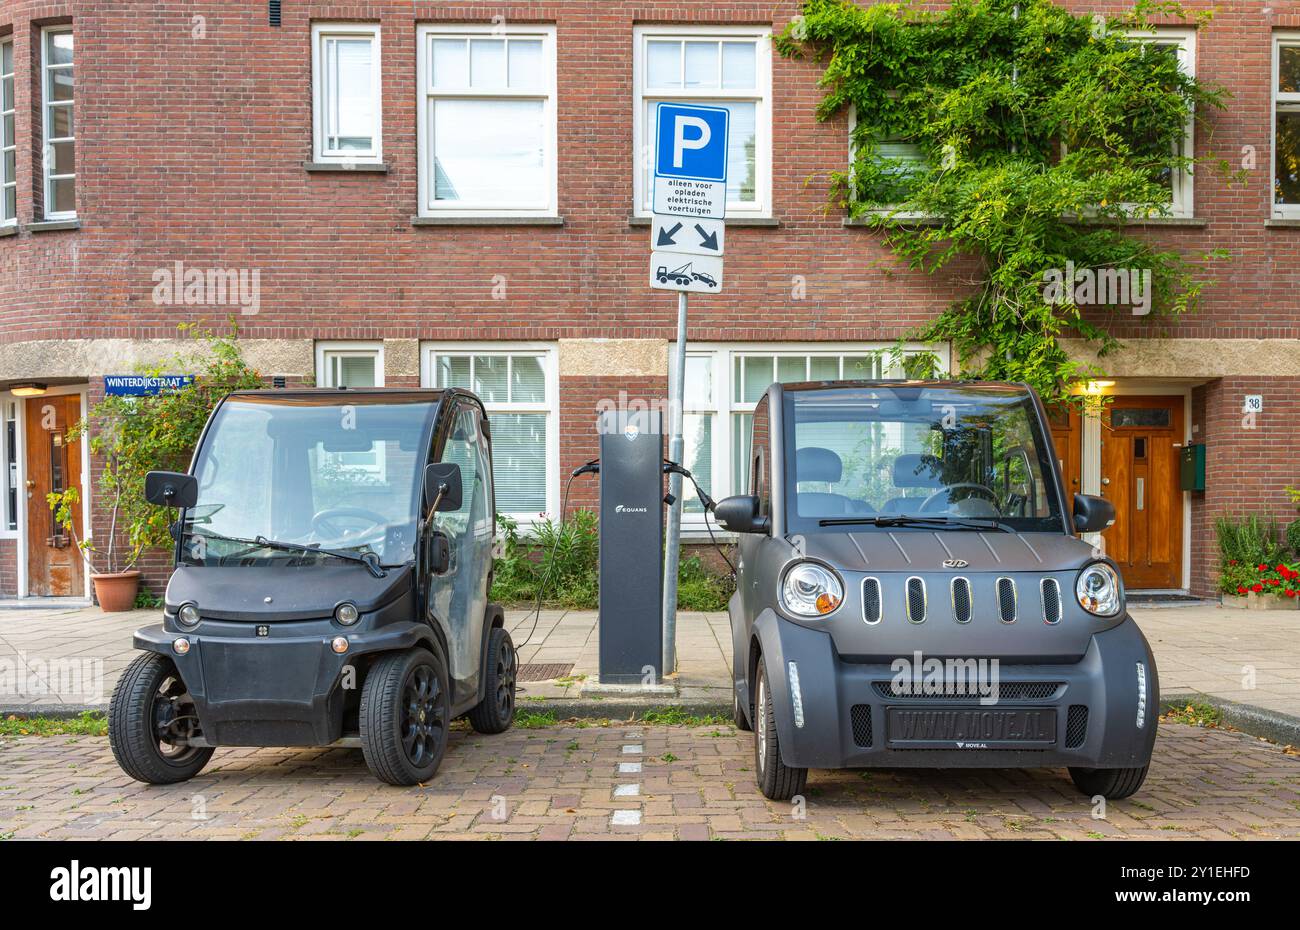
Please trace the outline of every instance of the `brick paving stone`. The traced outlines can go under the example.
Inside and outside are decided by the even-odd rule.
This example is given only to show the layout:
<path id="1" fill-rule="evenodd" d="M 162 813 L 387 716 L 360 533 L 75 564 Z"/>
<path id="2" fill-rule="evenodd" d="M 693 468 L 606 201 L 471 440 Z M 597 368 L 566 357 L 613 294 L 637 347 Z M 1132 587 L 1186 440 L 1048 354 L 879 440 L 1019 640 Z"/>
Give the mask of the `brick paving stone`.
<path id="1" fill-rule="evenodd" d="M 515 730 L 493 738 L 456 730 L 441 773 L 428 785 L 404 789 L 383 785 L 372 779 L 359 753 L 351 750 L 219 749 L 210 768 L 187 784 L 154 788 L 134 783 L 117 769 L 103 737 L 25 737 L 0 739 L 0 834 L 15 838 L 395 840 L 428 839 L 770 839 L 957 838 L 1073 839 L 1300 838 L 1300 759 L 1244 734 L 1161 723 L 1151 775 L 1135 798 L 1108 803 L 1105 819 L 1094 819 L 1091 801 L 1076 792 L 1063 770 L 918 770 L 812 771 L 803 805 L 762 799 L 752 781 L 752 737 L 726 726 L 699 728 L 644 726 L 638 733 L 645 765 L 641 774 L 618 771 L 630 738 L 625 729 L 592 727 Z M 615 810 L 640 813 L 637 824 L 614 824 Z M 619 785 L 637 784 L 638 795 L 614 795 Z"/>

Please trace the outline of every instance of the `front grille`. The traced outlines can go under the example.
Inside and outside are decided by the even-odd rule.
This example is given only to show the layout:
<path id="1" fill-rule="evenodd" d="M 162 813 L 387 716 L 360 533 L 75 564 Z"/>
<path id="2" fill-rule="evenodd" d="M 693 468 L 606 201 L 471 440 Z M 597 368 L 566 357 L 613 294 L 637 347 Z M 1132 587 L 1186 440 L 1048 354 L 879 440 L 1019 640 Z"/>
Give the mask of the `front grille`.
<path id="1" fill-rule="evenodd" d="M 1059 622 L 1061 618 L 1061 600 L 1059 583 L 1054 578 L 1046 578 L 1040 583 L 1043 609 L 1043 619 L 1048 625 L 1053 625 Z"/>
<path id="2" fill-rule="evenodd" d="M 972 616 L 972 604 L 971 585 L 969 579 L 964 577 L 957 577 L 952 580 L 951 587 L 953 614 L 955 621 L 959 623 L 968 623 Z"/>
<path id="3" fill-rule="evenodd" d="M 924 579 L 914 576 L 907 580 L 907 615 L 910 622 L 915 623 L 921 623 L 926 619 L 927 599 Z"/>
<path id="4" fill-rule="evenodd" d="M 877 694 L 888 699 L 962 701 L 977 702 L 982 695 L 971 692 L 978 682 L 964 682 L 944 681 L 942 692 L 928 693 L 909 693 L 892 681 L 873 681 L 873 687 Z M 1063 682 L 1049 681 L 1010 681 L 998 683 L 997 697 L 1000 702 L 1011 701 L 1039 701 L 1054 698 L 1063 686 Z M 958 686 L 965 684 L 965 689 L 961 690 Z"/>
<path id="5" fill-rule="evenodd" d="M 851 707 L 851 722 L 855 744 L 860 747 L 872 747 L 872 718 L 870 705 L 857 704 Z"/>
<path id="6" fill-rule="evenodd" d="M 1086 705 L 1071 705 L 1068 710 L 1065 743 L 1065 748 L 1079 748 L 1086 740 L 1089 711 Z"/>
<path id="7" fill-rule="evenodd" d="M 1012 623 L 1016 621 L 1017 615 L 1017 599 L 1016 586 L 1013 579 L 1006 577 L 1000 577 L 996 582 L 999 614 L 1002 623 Z"/>
<path id="8" fill-rule="evenodd" d="M 882 615 L 882 603 L 880 582 L 877 578 L 869 577 L 863 581 L 863 616 L 865 623 L 874 625 L 880 622 Z"/>

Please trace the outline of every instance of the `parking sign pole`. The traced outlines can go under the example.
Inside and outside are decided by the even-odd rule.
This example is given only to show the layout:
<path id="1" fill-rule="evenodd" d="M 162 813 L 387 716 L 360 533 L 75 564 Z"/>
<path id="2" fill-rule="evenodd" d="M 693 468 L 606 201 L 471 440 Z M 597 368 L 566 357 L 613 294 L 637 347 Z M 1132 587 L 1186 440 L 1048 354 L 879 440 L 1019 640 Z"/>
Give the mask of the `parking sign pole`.
<path id="1" fill-rule="evenodd" d="M 674 672 L 676 663 L 675 638 L 683 483 L 682 475 L 673 473 L 669 477 L 669 492 L 674 500 L 669 508 L 665 552 L 663 607 L 663 666 L 662 677 Z M 684 386 L 686 370 L 686 349 L 688 300 L 686 291 L 678 293 L 677 345 L 674 360 L 674 379 L 670 400 L 670 442 L 669 459 L 681 465 L 684 455 Z"/>

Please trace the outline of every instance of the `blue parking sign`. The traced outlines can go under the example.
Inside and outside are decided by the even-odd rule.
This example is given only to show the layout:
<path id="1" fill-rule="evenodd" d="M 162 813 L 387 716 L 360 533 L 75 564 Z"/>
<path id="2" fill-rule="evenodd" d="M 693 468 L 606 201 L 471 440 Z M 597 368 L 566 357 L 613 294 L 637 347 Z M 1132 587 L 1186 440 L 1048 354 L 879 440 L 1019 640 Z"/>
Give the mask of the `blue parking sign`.
<path id="1" fill-rule="evenodd" d="M 657 107 L 657 136 L 655 176 L 691 180 L 725 182 L 727 178 L 727 147 L 729 111 L 723 107 L 660 102 Z"/>

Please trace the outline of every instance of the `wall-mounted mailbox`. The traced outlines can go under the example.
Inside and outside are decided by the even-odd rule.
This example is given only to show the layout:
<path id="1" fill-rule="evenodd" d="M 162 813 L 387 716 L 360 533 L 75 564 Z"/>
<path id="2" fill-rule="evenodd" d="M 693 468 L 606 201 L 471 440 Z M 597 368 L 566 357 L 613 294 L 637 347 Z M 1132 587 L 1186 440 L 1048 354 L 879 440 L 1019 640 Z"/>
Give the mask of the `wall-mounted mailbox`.
<path id="1" fill-rule="evenodd" d="M 1205 491 L 1206 457 L 1206 447 L 1204 443 L 1187 444 L 1181 452 L 1180 465 L 1180 489 L 1186 491 Z"/>

